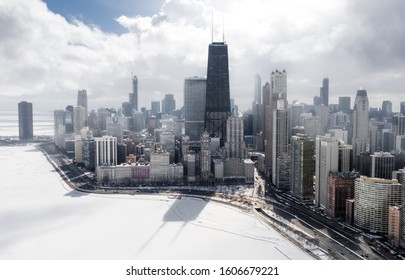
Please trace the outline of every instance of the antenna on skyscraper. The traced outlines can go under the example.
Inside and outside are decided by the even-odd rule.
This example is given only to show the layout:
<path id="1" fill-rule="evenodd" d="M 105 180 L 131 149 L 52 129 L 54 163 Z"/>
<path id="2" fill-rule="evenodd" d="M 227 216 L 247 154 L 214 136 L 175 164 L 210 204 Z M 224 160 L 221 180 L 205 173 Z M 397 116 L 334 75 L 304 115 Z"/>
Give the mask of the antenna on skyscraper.
<path id="1" fill-rule="evenodd" d="M 213 36 L 214 32 L 214 12 L 212 7 L 211 23 L 211 43 L 213 43 L 214 39 L 214 34 Z"/>
<path id="2" fill-rule="evenodd" d="M 225 44 L 225 32 L 224 27 L 225 29 L 224 24 L 224 13 L 223 15 L 223 41 Z"/>

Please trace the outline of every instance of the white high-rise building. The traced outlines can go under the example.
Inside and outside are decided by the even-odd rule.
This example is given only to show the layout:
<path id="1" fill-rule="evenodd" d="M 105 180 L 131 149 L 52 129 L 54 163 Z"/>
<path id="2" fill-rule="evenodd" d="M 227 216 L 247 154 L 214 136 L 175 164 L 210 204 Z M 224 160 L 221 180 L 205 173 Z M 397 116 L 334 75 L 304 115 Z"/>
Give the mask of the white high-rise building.
<path id="1" fill-rule="evenodd" d="M 201 178 L 203 179 L 207 179 L 210 177 L 211 173 L 211 140 L 208 133 L 204 132 L 201 137 L 200 144 L 201 142 L 200 160 Z"/>
<path id="2" fill-rule="evenodd" d="M 358 155 L 369 150 L 370 143 L 369 132 L 369 103 L 366 90 L 358 90 L 355 101 L 353 113 L 353 138 L 352 143 L 353 147 L 353 151 L 354 160 L 357 154 Z"/>
<path id="3" fill-rule="evenodd" d="M 316 137 L 316 152 L 315 175 L 315 205 L 320 207 L 326 208 L 327 204 L 328 186 L 328 180 L 329 172 L 338 172 L 339 162 L 339 141 L 328 134 L 324 136 L 320 136 Z"/>
<path id="4" fill-rule="evenodd" d="M 95 145 L 95 158 L 96 156 L 95 165 L 96 167 L 102 165 L 108 165 L 113 166 L 117 165 L 117 138 L 112 136 L 103 136 L 101 137 L 94 137 Z"/>
<path id="5" fill-rule="evenodd" d="M 168 178 L 168 171 L 170 164 L 170 153 L 166 151 L 160 150 L 155 150 L 157 151 L 153 151 L 150 155 L 150 178 L 152 182 L 166 182 Z"/>
<path id="6" fill-rule="evenodd" d="M 388 220 L 389 206 L 396 206 L 401 204 L 402 185 L 396 180 L 391 180 L 363 177 L 356 179 L 354 193 L 355 202 L 354 207 L 354 224 L 360 228 L 381 234 L 387 234 L 388 230 Z"/>
<path id="7" fill-rule="evenodd" d="M 224 159 L 231 158 L 236 158 L 243 159 L 247 158 L 247 150 L 245 145 L 243 131 L 244 133 L 243 120 L 241 117 L 235 116 L 230 116 L 227 120 L 227 129 L 226 127 L 227 136 L 224 148 L 225 153 L 224 155 Z"/>
<path id="8" fill-rule="evenodd" d="M 288 162 L 290 159 L 288 144 L 288 112 L 285 106 L 284 100 L 277 100 L 277 110 L 273 110 L 273 131 L 272 154 L 272 183 L 276 185 L 278 189 L 279 188 L 287 189 L 288 182 L 290 179 L 290 175 L 284 172 L 281 174 L 282 169 L 287 172 Z M 278 162 L 287 168 L 281 168 L 281 166 L 277 166 Z M 282 181 L 283 186 L 279 185 Z"/>
<path id="9" fill-rule="evenodd" d="M 285 101 L 286 103 L 287 99 L 287 74 L 285 70 L 281 72 L 278 70 L 272 72 L 270 77 L 271 83 L 271 94 L 276 94 L 276 93 L 280 94 L 281 99 Z"/>

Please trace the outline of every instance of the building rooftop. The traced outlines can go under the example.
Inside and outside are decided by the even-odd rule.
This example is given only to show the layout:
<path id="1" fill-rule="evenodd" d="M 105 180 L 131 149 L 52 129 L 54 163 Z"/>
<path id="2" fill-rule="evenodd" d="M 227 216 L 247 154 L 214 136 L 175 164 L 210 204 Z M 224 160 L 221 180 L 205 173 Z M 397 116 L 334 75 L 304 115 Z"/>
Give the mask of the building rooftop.
<path id="1" fill-rule="evenodd" d="M 399 184 L 397 179 L 386 179 L 376 178 L 372 178 L 364 176 L 360 176 L 360 180 L 369 181 L 374 183 L 389 184 Z"/>
<path id="2" fill-rule="evenodd" d="M 367 97 L 367 91 L 363 89 L 361 89 L 357 91 L 357 95 L 355 96 L 363 97 Z"/>

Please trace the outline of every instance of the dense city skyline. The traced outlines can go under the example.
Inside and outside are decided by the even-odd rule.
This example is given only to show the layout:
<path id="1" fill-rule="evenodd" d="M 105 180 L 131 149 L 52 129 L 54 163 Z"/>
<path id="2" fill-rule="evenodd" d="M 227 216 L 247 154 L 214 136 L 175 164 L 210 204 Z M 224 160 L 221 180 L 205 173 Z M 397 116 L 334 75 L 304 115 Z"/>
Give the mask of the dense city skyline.
<path id="1" fill-rule="evenodd" d="M 318 1 L 240 1 L 229 3 L 225 1 L 167 1 L 158 9 L 158 2 L 153 2 L 153 6 L 142 9 L 135 4 L 127 9 L 128 14 L 120 16 L 106 14 L 104 18 L 87 20 L 85 11 L 81 14 L 69 13 L 67 7 L 56 7 L 49 2 L 49 11 L 44 2 L 19 0 L 0 4 L 0 19 L 10 28 L 3 30 L 0 57 L 2 61 L 0 96 L 2 100 L 1 109 L 8 110 L 21 100 L 28 100 L 36 104 L 38 110 L 48 110 L 47 102 L 50 94 L 58 96 L 56 105 L 72 104 L 78 89 L 85 88 L 93 102 L 88 106 L 95 109 L 107 103 L 117 108 L 131 90 L 130 80 L 133 75 L 137 75 L 139 80 L 139 107 L 149 107 L 152 100 L 162 100 L 166 93 L 174 94 L 176 100 L 182 100 L 184 78 L 194 76 L 204 76 L 207 63 L 207 51 L 204 47 L 211 42 L 211 15 L 214 10 L 214 39 L 222 38 L 222 16 L 225 23 L 225 40 L 230 47 L 229 54 L 231 95 L 242 110 L 249 108 L 254 91 L 254 74 L 262 75 L 262 84 L 269 81 L 271 71 L 285 68 L 288 72 L 289 99 L 311 104 L 313 96 L 318 95 L 322 78 L 329 77 L 329 104 L 338 104 L 338 96 L 351 96 L 353 101 L 359 87 L 367 89 L 370 100 L 370 107 L 381 107 L 382 101 L 388 99 L 393 101 L 393 111 L 399 111 L 398 105 L 405 87 L 401 80 L 404 72 L 401 48 L 402 22 L 401 15 L 405 5 L 399 1 L 378 2 L 356 1 L 329 1 L 325 3 Z M 110 18 L 115 18 L 115 24 L 127 28 L 127 32 L 113 33 L 101 20 L 113 22 Z M 106 3 L 93 3 L 92 9 L 97 10 Z M 121 7 L 129 4 L 122 1 L 116 4 Z"/>
<path id="2" fill-rule="evenodd" d="M 239 106 L 230 96 L 228 44 L 224 41 L 213 41 L 208 46 L 207 77 L 184 77 L 184 107 L 177 111 L 175 95 L 167 92 L 159 105 L 152 101 L 149 109 L 144 107 L 139 111 L 140 96 L 138 74 L 132 74 L 132 91 L 126 95 L 126 99 L 114 96 L 119 108 L 112 108 L 113 104 L 90 110 L 88 105 L 92 95 L 85 89 L 78 89 L 76 106 L 68 105 L 54 111 L 54 140 L 40 146 L 48 155 L 59 154 L 52 163 L 67 184 L 76 190 L 99 193 L 125 191 L 137 191 L 154 188 L 159 192 L 165 187 L 191 191 L 217 193 L 213 189 L 223 185 L 237 187 L 243 185 L 255 199 L 272 197 L 275 202 L 287 205 L 290 211 L 311 211 L 362 230 L 386 238 L 383 243 L 391 248 L 389 260 L 396 251 L 399 255 L 405 244 L 405 198 L 403 190 L 405 183 L 404 155 L 405 145 L 405 102 L 401 102 L 401 115 L 392 110 L 392 100 L 383 100 L 380 109 L 370 107 L 370 98 L 366 89 L 358 89 L 351 111 L 351 96 L 338 96 L 339 104 L 332 104 L 328 76 L 322 79 L 317 93 L 312 98 L 313 104 L 304 104 L 292 99 L 289 89 L 289 76 L 285 69 L 271 71 L 270 78 L 261 89 L 261 77 L 257 74 L 254 79 L 251 109 L 239 114 Z M 32 103 L 23 101 L 18 103 L 19 137 L 22 142 L 33 138 Z M 347 259 L 367 259 L 371 251 L 353 251 L 340 243 L 341 248 L 355 254 Z M 338 236 L 347 234 L 346 243 L 352 240 L 354 234 L 343 231 Z M 254 206 L 252 210 L 265 217 L 260 206 Z M 247 198 L 244 202 L 250 209 L 253 205 Z M 205 112 L 197 111 L 197 107 L 205 107 Z M 330 245 L 322 248 L 332 253 Z M 329 228 L 340 230 L 340 225 Z M 349 252 L 339 252 L 343 256 Z"/>

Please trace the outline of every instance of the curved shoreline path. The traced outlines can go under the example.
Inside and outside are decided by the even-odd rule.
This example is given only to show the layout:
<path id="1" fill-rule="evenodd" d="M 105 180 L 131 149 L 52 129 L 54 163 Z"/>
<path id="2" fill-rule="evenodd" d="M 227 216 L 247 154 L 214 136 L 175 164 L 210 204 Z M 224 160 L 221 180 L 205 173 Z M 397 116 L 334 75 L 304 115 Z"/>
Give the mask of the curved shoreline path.
<path id="1" fill-rule="evenodd" d="M 9 146 L 0 148 L 0 169 L 3 173 L 0 177 L 0 252 L 0 259 L 164 259 L 267 259 L 283 260 L 287 259 L 308 260 L 313 258 L 270 227 L 265 225 L 253 215 L 233 207 L 193 197 L 183 197 L 155 195 L 93 194 L 70 190 L 66 184 L 41 152 L 33 146 Z"/>

